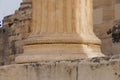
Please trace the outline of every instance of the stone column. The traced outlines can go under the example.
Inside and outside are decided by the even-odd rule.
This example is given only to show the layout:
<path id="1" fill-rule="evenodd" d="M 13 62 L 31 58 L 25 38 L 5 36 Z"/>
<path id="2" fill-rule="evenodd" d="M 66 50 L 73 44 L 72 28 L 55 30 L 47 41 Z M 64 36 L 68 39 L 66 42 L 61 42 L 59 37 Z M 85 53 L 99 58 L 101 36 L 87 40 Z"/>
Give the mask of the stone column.
<path id="1" fill-rule="evenodd" d="M 94 35 L 93 31 L 92 8 L 92 0 L 32 0 L 33 5 L 32 22 L 32 32 L 28 38 L 24 40 L 24 45 L 25 43 L 24 49 L 24 53 L 16 58 L 16 63 L 35 62 L 43 61 L 56 60 L 71 60 L 75 59 L 88 58 L 104 56 L 101 52 L 100 47 L 100 40 Z"/>

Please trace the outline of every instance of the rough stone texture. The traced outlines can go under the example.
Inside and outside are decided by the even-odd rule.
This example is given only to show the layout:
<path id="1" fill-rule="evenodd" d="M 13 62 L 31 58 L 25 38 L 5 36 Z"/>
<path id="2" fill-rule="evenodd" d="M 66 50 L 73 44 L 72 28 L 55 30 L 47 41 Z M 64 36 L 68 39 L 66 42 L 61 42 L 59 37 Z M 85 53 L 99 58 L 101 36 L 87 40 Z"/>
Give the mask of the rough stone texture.
<path id="1" fill-rule="evenodd" d="M 14 61 L 15 55 L 13 54 L 19 54 L 23 52 L 22 48 L 23 47 L 19 45 L 21 44 L 22 46 L 22 42 L 18 41 L 18 39 L 23 39 L 23 36 L 25 36 L 29 35 L 30 30 L 31 29 L 27 27 L 31 27 L 31 20 L 30 22 L 31 16 L 31 0 L 23 0 L 23 3 L 21 4 L 21 8 L 18 9 L 20 10 L 16 10 L 15 14 L 11 15 L 15 18 L 22 20 L 22 19 L 26 21 L 24 22 L 29 21 L 25 25 L 23 20 L 21 25 L 21 21 L 17 21 L 17 26 L 15 25 L 14 20 L 13 18 L 5 17 L 3 24 L 4 25 L 3 28 L 0 29 L 0 60 L 0 64 L 8 64 Z M 120 9 L 119 11 L 120 0 L 94 0 L 93 5 L 94 3 L 94 30 L 96 34 L 102 41 L 102 52 L 107 55 L 112 55 L 119 54 L 120 50 L 120 48 L 119 43 L 112 43 L 112 39 L 111 36 L 107 35 L 106 33 L 111 27 L 117 23 L 120 23 L 120 19 L 116 19 L 115 18 L 116 15 L 116 18 L 120 18 L 118 17 L 120 16 L 115 14 L 119 14 Z M 23 34 L 22 36 L 17 36 L 16 31 L 17 29 L 19 32 L 19 34 Z M 13 40 L 13 42 L 9 40 L 10 36 Z M 13 24 L 14 22 L 14 27 L 10 27 L 12 23 Z M 18 42 L 17 43 L 15 46 L 16 39 Z M 4 32 L 4 28 L 5 30 L 5 35 Z M 19 24 L 19 28 L 17 27 Z M 25 17 L 26 19 L 26 20 L 24 19 Z M 27 34 L 24 34 L 25 32 Z M 10 34 L 12 35 L 7 35 Z M 116 10 L 115 8 L 116 6 Z M 16 47 L 17 45 L 17 49 Z M 26 14 L 28 15 L 25 15 Z"/>
<path id="2" fill-rule="evenodd" d="M 3 19 L 3 26 L 0 30 L 0 63 L 1 65 L 13 63 L 14 61 L 15 56 L 18 54 L 19 54 L 23 53 L 22 44 L 22 40 L 28 36 L 31 31 L 30 29 L 31 23 L 31 0 L 24 0 L 21 4 L 19 9 L 15 11 L 15 13 L 11 15 L 7 16 Z"/>
<path id="3" fill-rule="evenodd" d="M 96 34 L 102 41 L 102 46 L 101 44 L 102 51 L 103 53 L 110 56 L 113 55 L 119 54 L 120 50 L 120 43 L 113 43 L 112 38 L 111 36 L 107 35 L 107 31 L 111 28 L 116 24 L 120 23 L 120 1 L 118 0 L 94 0 L 94 14 L 93 12 L 94 16 L 93 14 L 94 18 L 94 30 Z"/>
<path id="4" fill-rule="evenodd" d="M 93 58 L 95 59 L 87 60 L 83 60 L 65 61 L 55 61 L 45 62 L 37 63 L 19 64 L 15 64 L 7 66 L 0 67 L 0 80 L 119 80 L 120 78 L 120 60 L 118 59 L 100 58 Z"/>
<path id="5" fill-rule="evenodd" d="M 3 38 L 4 35 L 1 33 L 0 36 L 0 65 L 4 65 L 4 59 L 5 57 L 3 53 L 4 53 L 4 49 Z M 4 30 L 0 29 L 0 33 L 1 32 Z"/>

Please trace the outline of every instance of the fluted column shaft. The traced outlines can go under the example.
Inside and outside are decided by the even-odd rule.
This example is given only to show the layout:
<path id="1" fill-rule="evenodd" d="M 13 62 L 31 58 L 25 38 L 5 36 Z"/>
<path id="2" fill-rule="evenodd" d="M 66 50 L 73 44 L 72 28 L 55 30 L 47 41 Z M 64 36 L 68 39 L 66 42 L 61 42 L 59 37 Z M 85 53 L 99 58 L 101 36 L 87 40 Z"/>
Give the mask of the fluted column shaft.
<path id="1" fill-rule="evenodd" d="M 34 0 L 33 3 L 33 11 L 32 18 L 33 16 L 32 22 L 33 20 L 32 29 L 32 33 L 31 35 L 26 42 L 26 44 L 32 44 L 34 39 L 34 43 L 89 43 L 100 44 L 100 42 L 98 38 L 94 35 L 93 30 L 92 13 L 92 0 Z"/>

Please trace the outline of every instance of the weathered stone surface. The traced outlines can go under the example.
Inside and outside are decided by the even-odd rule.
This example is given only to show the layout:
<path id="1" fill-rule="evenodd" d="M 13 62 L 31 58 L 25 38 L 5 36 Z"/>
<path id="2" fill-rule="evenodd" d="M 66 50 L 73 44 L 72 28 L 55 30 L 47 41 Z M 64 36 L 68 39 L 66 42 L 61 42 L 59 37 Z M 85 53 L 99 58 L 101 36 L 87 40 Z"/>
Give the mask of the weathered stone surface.
<path id="1" fill-rule="evenodd" d="M 31 9 L 32 7 L 31 7 L 31 0 L 23 0 L 23 3 L 21 4 L 21 7 L 19 8 L 20 9 L 15 11 L 15 14 L 12 15 L 13 17 L 5 17 L 5 19 L 3 20 L 4 22 L 3 22 L 3 28 L 1 29 L 0 34 L 1 36 L 0 39 L 2 42 L 1 42 L 0 49 L 1 51 L 0 51 L 0 55 L 1 55 L 1 61 L 2 63 L 1 64 L 8 64 L 8 62 L 11 63 L 12 60 L 12 64 L 14 62 L 14 58 L 15 58 L 14 54 L 20 54 L 23 53 L 22 46 L 22 42 L 18 41 L 19 38 L 21 40 L 21 39 L 24 39 L 27 36 L 29 35 L 31 24 Z M 116 23 L 120 23 L 120 19 L 117 19 L 117 18 L 119 18 L 119 13 L 116 13 L 120 11 L 119 9 L 120 0 L 93 0 L 93 5 L 95 6 L 93 8 L 94 8 L 94 31 L 96 35 L 102 40 L 102 45 L 101 44 L 102 52 L 107 55 L 115 55 L 115 54 L 119 54 L 120 51 L 120 48 L 119 48 L 119 43 L 115 44 L 112 42 L 112 39 L 111 36 L 107 35 L 107 33 L 106 33 L 112 26 L 115 25 Z M 19 29 L 19 33 L 22 34 L 21 36 L 17 36 L 17 34 L 15 32 L 18 31 L 17 29 Z M 14 23 L 14 18 L 18 18 L 15 20 L 15 22 L 17 21 L 17 23 Z M 5 29 L 5 34 L 4 33 L 1 33 L 1 32 L 4 32 L 4 29 Z M 105 18 L 103 18 L 103 13 Z M 19 28 L 15 26 L 19 26 Z M 6 54 L 6 58 L 4 58 Z M 115 9 L 115 6 L 116 6 L 116 9 Z M 12 24 L 14 23 L 14 26 Z M 12 25 L 13 27 L 10 27 Z M 12 59 L 9 59 L 9 58 L 12 58 Z M 21 21 L 23 22 L 21 23 Z M 9 40 L 9 38 L 11 39 Z M 27 23 L 26 23 L 27 20 Z M 18 42 L 15 41 L 18 41 Z M 17 44 L 14 44 L 17 43 Z M 17 20 L 18 19 L 18 21 Z"/>
<path id="2" fill-rule="evenodd" d="M 104 56 L 101 52 L 100 47 L 101 42 L 100 41 L 95 35 L 93 32 L 93 26 L 92 15 L 93 9 L 92 4 L 93 4 L 92 0 L 85 1 L 81 0 L 58 0 L 60 1 L 52 0 L 32 0 L 33 5 L 31 6 L 33 7 L 32 12 L 32 26 L 31 31 L 32 31 L 30 35 L 27 39 L 24 40 L 24 51 L 23 55 L 16 57 L 15 61 L 16 63 L 35 62 L 43 61 L 56 60 L 71 60 L 85 58 L 99 57 Z"/>
<path id="3" fill-rule="evenodd" d="M 119 45 L 118 47 L 119 43 L 115 44 L 114 42 L 113 44 L 112 37 L 112 36 L 107 35 L 107 31 L 112 28 L 115 24 L 119 24 L 120 22 L 119 12 L 120 10 L 119 8 L 120 2 L 119 0 L 94 0 L 94 4 L 93 2 L 94 6 L 94 31 L 97 36 L 102 40 L 102 46 L 101 44 L 102 51 L 103 53 L 110 56 L 113 55 L 119 54 L 120 50 Z M 99 15 L 96 14 L 98 13 Z M 97 18 L 99 19 L 96 19 Z"/>
<path id="4" fill-rule="evenodd" d="M 116 58 L 112 59 L 108 58 L 93 58 L 95 59 L 87 60 L 82 60 L 64 61 L 53 61 L 37 63 L 21 64 L 15 64 L 7 66 L 0 67 L 0 80 L 119 80 L 120 78 L 120 69 L 119 64 L 120 66 L 120 60 Z"/>
<path id="5" fill-rule="evenodd" d="M 1 49 L 0 54 L 1 56 L 0 57 L 1 61 L 0 59 L 0 64 L 2 65 L 7 64 L 14 63 L 14 61 L 15 55 L 23 53 L 22 45 L 22 41 L 20 40 L 22 40 L 28 36 L 31 30 L 30 29 L 31 23 L 30 25 L 31 21 L 31 0 L 24 0 L 26 1 L 22 2 L 20 8 L 17 10 L 16 10 L 14 14 L 7 16 L 3 19 L 3 26 L 0 30 L 0 51 Z"/>

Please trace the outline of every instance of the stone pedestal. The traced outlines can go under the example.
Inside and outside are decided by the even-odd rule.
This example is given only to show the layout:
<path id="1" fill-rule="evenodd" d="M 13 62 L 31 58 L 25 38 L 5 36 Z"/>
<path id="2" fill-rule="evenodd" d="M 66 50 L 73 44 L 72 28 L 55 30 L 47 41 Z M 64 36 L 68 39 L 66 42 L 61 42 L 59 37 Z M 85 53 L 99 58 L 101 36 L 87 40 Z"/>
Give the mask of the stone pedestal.
<path id="1" fill-rule="evenodd" d="M 63 61 L 53 61 L 35 63 L 17 64 L 10 65 L 6 66 L 0 67 L 0 80 L 120 80 L 120 60 L 114 60 L 110 61 L 107 59 L 101 59 L 97 58 L 99 59 L 87 60 L 83 60 Z"/>
<path id="2" fill-rule="evenodd" d="M 33 0 L 33 5 L 32 24 L 32 32 L 30 36 L 26 39 L 24 41 L 25 46 L 24 47 L 24 54 L 20 55 L 21 56 L 16 57 L 16 63 L 35 62 L 43 61 L 56 60 L 70 60 L 84 58 L 88 58 L 104 56 L 101 52 L 100 47 L 100 40 L 94 35 L 93 31 L 92 8 L 92 0 Z"/>

